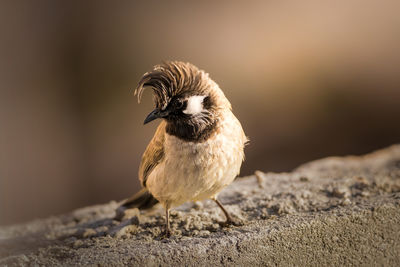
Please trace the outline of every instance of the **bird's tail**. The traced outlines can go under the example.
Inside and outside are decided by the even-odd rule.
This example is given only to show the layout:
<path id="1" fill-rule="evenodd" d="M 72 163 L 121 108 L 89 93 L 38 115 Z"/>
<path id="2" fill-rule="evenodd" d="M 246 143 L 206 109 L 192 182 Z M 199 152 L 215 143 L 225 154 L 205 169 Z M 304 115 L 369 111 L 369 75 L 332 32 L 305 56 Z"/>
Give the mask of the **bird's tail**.
<path id="1" fill-rule="evenodd" d="M 125 213 L 123 212 L 127 209 L 137 208 L 140 209 L 148 209 L 152 207 L 159 202 L 158 201 L 158 200 L 154 198 L 152 194 L 145 188 L 144 188 L 129 198 L 122 202 L 122 204 L 118 207 L 116 211 L 116 215 L 114 219 L 118 220 L 122 219 Z"/>

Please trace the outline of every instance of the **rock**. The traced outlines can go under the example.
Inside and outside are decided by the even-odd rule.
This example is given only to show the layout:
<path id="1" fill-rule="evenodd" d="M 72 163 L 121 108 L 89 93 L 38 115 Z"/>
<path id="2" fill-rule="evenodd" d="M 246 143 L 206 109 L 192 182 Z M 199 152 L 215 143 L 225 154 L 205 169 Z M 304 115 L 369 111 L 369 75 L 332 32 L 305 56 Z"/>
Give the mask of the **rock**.
<path id="1" fill-rule="evenodd" d="M 75 240 L 77 241 L 73 242 L 73 246 L 74 248 L 78 248 L 82 246 L 83 244 L 84 246 L 84 241 L 82 240 Z"/>
<path id="2" fill-rule="evenodd" d="M 136 217 L 138 219 L 140 215 L 140 213 L 139 209 L 135 208 L 133 209 L 129 209 L 125 210 L 125 211 L 124 215 L 123 220 L 130 219 L 133 217 Z"/>
<path id="3" fill-rule="evenodd" d="M 94 229 L 89 228 L 85 230 L 83 234 L 84 239 L 85 238 L 96 235 L 96 233 L 97 233 L 95 229 Z"/>
<path id="4" fill-rule="evenodd" d="M 298 179 L 302 182 L 308 182 L 309 180 L 309 178 L 305 176 L 302 176 Z"/>
<path id="5" fill-rule="evenodd" d="M 130 218 L 111 228 L 108 232 L 109 235 L 119 238 L 124 236 L 129 235 L 132 233 L 136 233 L 138 228 L 139 222 L 139 220 L 137 216 L 134 216 Z"/>
<path id="6" fill-rule="evenodd" d="M 343 198 L 348 198 L 350 195 L 349 189 L 345 186 L 337 186 L 332 189 L 331 193 L 334 197 Z"/>
<path id="7" fill-rule="evenodd" d="M 225 218 L 213 201 L 184 205 L 171 212 L 171 224 L 174 236 L 166 240 L 163 235 L 165 221 L 164 211 L 160 206 L 148 211 L 131 210 L 126 213 L 122 222 L 112 220 L 117 202 L 83 208 L 66 215 L 39 220 L 20 225 L 0 227 L 0 266 L 26 265 L 63 266 L 100 265 L 168 266 L 185 265 L 189 266 L 206 265 L 220 266 L 233 265 L 241 266 L 258 265 L 302 265 L 337 265 L 373 265 L 396 266 L 400 259 L 400 144 L 360 157 L 332 157 L 304 164 L 291 173 L 271 173 L 257 172 L 259 178 L 252 176 L 238 179 L 221 193 L 219 198 L 233 216 L 243 221 L 243 226 L 221 227 L 219 223 Z"/>
<path id="8" fill-rule="evenodd" d="M 350 205 L 351 204 L 351 200 L 349 198 L 345 198 L 345 199 L 341 201 L 341 205 L 346 206 Z"/>

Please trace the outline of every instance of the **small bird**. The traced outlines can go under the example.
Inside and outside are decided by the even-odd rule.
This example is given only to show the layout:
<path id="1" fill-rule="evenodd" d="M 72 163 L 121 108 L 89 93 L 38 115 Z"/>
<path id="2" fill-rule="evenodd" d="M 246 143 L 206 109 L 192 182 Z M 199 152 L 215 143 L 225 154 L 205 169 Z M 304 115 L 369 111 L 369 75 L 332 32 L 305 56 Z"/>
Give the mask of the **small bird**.
<path id="1" fill-rule="evenodd" d="M 156 119 L 162 119 L 152 139 L 143 154 L 139 169 L 139 178 L 143 189 L 127 200 L 118 208 L 116 217 L 121 218 L 125 209 L 132 208 L 147 209 L 160 202 L 166 211 L 166 221 L 165 232 L 166 236 L 170 236 L 171 232 L 169 220 L 169 210 L 189 201 L 198 201 L 206 199 L 213 199 L 222 210 L 226 217 L 226 224 L 237 224 L 217 198 L 218 193 L 225 187 L 231 183 L 239 173 L 241 165 L 244 159 L 244 147 L 248 140 L 239 121 L 232 112 L 230 103 L 218 85 L 202 70 L 191 64 L 177 61 L 170 61 L 155 66 L 153 70 L 144 74 L 135 91 L 140 101 L 144 88 L 149 87 L 153 90 L 155 109 L 144 119 L 144 125 Z"/>

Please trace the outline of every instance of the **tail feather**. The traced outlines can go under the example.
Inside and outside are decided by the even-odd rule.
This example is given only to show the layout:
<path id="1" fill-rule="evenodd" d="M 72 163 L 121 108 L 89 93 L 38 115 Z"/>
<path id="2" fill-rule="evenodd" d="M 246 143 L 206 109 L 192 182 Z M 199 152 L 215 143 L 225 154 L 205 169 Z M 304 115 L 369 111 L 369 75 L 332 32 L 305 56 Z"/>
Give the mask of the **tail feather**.
<path id="1" fill-rule="evenodd" d="M 124 211 L 127 209 L 137 208 L 140 209 L 148 209 L 152 207 L 159 202 L 158 201 L 158 200 L 154 198 L 152 194 L 145 188 L 144 188 L 129 198 L 124 201 L 117 209 L 116 211 L 116 215 L 114 219 L 119 220 L 121 220 L 125 214 Z"/>
<path id="2" fill-rule="evenodd" d="M 127 209 L 133 208 L 144 209 L 148 209 L 152 207 L 159 202 L 158 201 L 158 200 L 153 197 L 153 196 L 147 189 L 143 188 L 137 193 L 129 198 L 123 202 L 121 206 L 125 207 Z"/>

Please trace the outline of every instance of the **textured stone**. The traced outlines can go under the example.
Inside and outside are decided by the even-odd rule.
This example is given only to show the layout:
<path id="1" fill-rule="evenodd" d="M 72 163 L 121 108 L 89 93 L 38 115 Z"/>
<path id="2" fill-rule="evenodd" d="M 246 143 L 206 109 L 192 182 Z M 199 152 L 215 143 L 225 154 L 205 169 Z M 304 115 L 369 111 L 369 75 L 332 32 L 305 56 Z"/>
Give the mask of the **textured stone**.
<path id="1" fill-rule="evenodd" d="M 396 145 L 364 156 L 334 157 L 318 160 L 301 166 L 291 173 L 264 173 L 258 170 L 256 176 L 239 178 L 221 193 L 220 198 L 232 215 L 244 222 L 244 226 L 224 228 L 218 223 L 224 221 L 224 215 L 211 200 L 200 203 L 188 203 L 171 212 L 171 220 L 174 236 L 168 239 L 162 237 L 164 222 L 164 211 L 158 206 L 148 211 L 133 210 L 122 223 L 110 219 L 115 215 L 116 202 L 80 209 L 69 214 L 35 221 L 21 225 L 0 227 L 0 265 L 44 265 L 48 266 L 67 265 L 132 265 L 139 266 L 258 265 L 374 265 L 397 266 L 400 261 L 400 146 Z"/>

